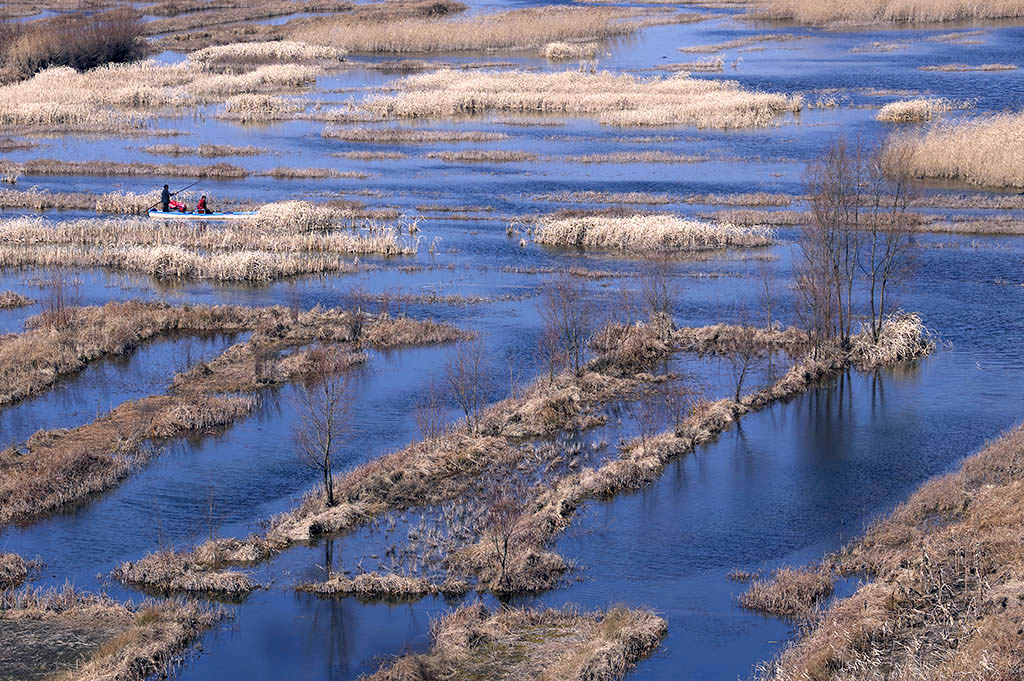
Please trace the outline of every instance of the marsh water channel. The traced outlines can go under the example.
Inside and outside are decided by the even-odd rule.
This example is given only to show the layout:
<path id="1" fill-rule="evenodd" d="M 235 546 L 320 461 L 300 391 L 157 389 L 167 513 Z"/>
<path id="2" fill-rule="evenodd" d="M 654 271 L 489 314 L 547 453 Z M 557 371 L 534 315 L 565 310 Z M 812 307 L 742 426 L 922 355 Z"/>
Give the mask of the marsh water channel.
<path id="1" fill-rule="evenodd" d="M 76 271 L 76 296 L 83 305 L 138 298 L 184 303 L 332 306 L 391 296 L 390 310 L 480 331 L 488 350 L 488 400 L 507 397 L 511 382 L 528 383 L 544 371 L 536 351 L 541 326 L 536 303 L 547 273 L 575 267 L 608 273 L 586 283 L 600 310 L 610 310 L 622 287 L 637 289 L 640 259 L 546 248 L 505 227 L 521 215 L 597 205 L 539 200 L 537 195 L 564 191 L 649 192 L 680 198 L 651 209 L 690 215 L 722 208 L 684 202 L 686 195 L 764 191 L 800 195 L 803 169 L 839 132 L 877 142 L 893 128 L 874 119 L 878 106 L 909 93 L 976 101 L 976 111 L 1021 109 L 1024 85 L 1018 72 L 920 72 L 920 66 L 940 63 L 1018 63 L 1023 59 L 1024 26 L 998 25 L 836 32 L 739 21 L 729 11 L 711 10 L 711 18 L 697 23 L 652 27 L 610 44 L 599 68 L 637 73 L 697 58 L 676 48 L 780 31 L 803 38 L 724 50 L 726 70 L 699 77 L 737 79 L 748 88 L 840 98 L 838 108 L 809 108 L 768 128 L 725 132 L 687 128 L 622 129 L 558 117 L 510 127 L 485 118 L 425 126 L 506 132 L 509 140 L 454 146 L 537 152 L 534 162 L 458 164 L 426 157 L 453 145 L 354 144 L 320 138 L 323 123 L 298 121 L 244 127 L 213 118 L 213 110 L 158 123 L 183 133 L 174 142 L 255 145 L 271 153 L 228 161 L 256 171 L 283 165 L 362 171 L 366 179 L 202 181 L 201 189 L 214 197 L 251 200 L 348 198 L 421 218 L 419 254 L 403 258 L 364 257 L 356 274 L 298 278 L 255 287 L 165 280 L 101 270 Z M 935 355 L 910 365 L 868 374 L 852 371 L 797 398 L 745 416 L 714 442 L 671 464 L 650 488 L 586 505 L 556 549 L 576 564 L 559 589 L 513 599 L 514 604 L 598 608 L 620 603 L 651 608 L 668 619 L 669 633 L 660 652 L 640 663 L 632 678 L 732 681 L 779 652 L 794 633 L 791 623 L 741 610 L 735 599 L 745 587 L 726 578 L 731 569 L 759 571 L 812 561 L 860 533 L 868 521 L 902 501 L 928 477 L 947 471 L 1021 417 L 1024 373 L 1024 242 L 1019 237 L 916 235 L 915 272 L 899 289 L 899 306 L 918 313 L 941 341 Z M 264 391 L 253 415 L 219 432 L 153 445 L 158 455 L 117 487 L 67 512 L 0 532 L 0 548 L 45 563 L 32 586 L 75 586 L 137 601 L 147 597 L 106 577 L 115 566 L 161 548 L 189 546 L 210 536 L 239 537 L 258 530 L 262 519 L 293 507 L 317 478 L 298 462 L 293 441 L 294 387 Z M 375 670 L 386 657 L 428 648 L 430 620 L 462 601 L 435 597 L 391 605 L 297 593 L 295 584 L 321 578 L 328 550 L 345 570 L 374 569 L 385 549 L 421 521 L 417 509 L 340 538 L 288 550 L 250 571 L 265 588 L 225 607 L 232 616 L 201 639 L 201 648 L 176 672 L 179 679 L 352 679 Z M 34 398 L 0 408 L 0 447 L 22 441 L 38 429 L 79 426 L 122 402 L 166 390 L 174 373 L 243 337 L 169 337 L 147 343 L 124 359 L 101 361 Z M 354 429 L 343 450 L 344 465 L 359 464 L 421 437 L 412 413 L 431 379 L 441 380 L 448 347 L 375 351 L 357 372 Z M 757 308 L 758 268 L 767 261 L 777 280 L 776 319 L 792 323 L 792 265 L 798 229 L 782 228 L 774 247 L 673 262 L 676 324 L 694 326 L 732 320 L 738 307 Z M 167 138 L 38 138 L 39 148 L 3 154 L 9 159 L 154 161 L 140 148 Z M 638 429 L 619 405 L 611 405 L 605 426 L 552 438 L 556 447 L 580 447 L 598 461 Z M 311 100 L 340 102 L 386 84 L 397 76 L 351 66 L 319 79 Z M 154 178 L 22 177 L 18 184 L 56 191 L 151 191 Z M 708 161 L 683 164 L 582 164 L 564 159 L 573 155 L 652 150 L 706 156 Z M 729 372 L 717 362 L 677 355 L 671 365 L 697 373 L 712 396 L 728 395 Z M 41 299 L 48 272 L 0 269 L 0 287 Z M 573 68 L 514 53 L 436 58 L 447 62 L 493 60 L 531 69 Z M 359 161 L 329 155 L 352 150 L 402 151 L 404 159 Z M 981 44 L 953 44 L 925 38 L 953 30 L 982 30 Z M 16 332 L 36 308 L 0 311 L 0 333 Z M 463 305 L 423 301 L 429 294 L 479 297 Z M 878 41 L 907 43 L 893 52 L 851 51 Z M 80 212 L 50 212 L 50 220 L 84 217 Z"/>

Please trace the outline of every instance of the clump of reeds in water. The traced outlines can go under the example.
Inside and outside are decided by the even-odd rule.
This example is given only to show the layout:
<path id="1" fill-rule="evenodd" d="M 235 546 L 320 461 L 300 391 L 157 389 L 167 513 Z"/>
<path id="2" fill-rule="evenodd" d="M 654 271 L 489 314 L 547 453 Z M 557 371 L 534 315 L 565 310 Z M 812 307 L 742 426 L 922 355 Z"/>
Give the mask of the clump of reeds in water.
<path id="1" fill-rule="evenodd" d="M 560 41 L 546 44 L 541 50 L 542 55 L 550 61 L 560 61 L 592 59 L 597 55 L 600 49 L 600 44 L 592 42 L 582 43 L 569 43 Z"/>
<path id="2" fill-rule="evenodd" d="M 355 127 L 353 128 L 327 128 L 321 133 L 324 138 L 355 142 L 361 142 L 379 144 L 391 143 L 396 144 L 424 144 L 444 142 L 477 142 L 496 141 L 508 139 L 508 135 L 504 133 L 485 131 L 427 130 L 393 127 Z"/>
<path id="3" fill-rule="evenodd" d="M 293 117 L 296 113 L 301 111 L 305 107 L 300 102 L 273 95 L 249 93 L 231 96 L 226 101 L 222 111 L 217 114 L 218 118 L 237 120 L 241 122 L 270 121 Z"/>
<path id="4" fill-rule="evenodd" d="M 381 117 L 422 118 L 456 117 L 491 112 L 504 112 L 591 116 L 603 124 L 630 126 L 689 125 L 722 129 L 766 126 L 779 114 L 801 110 L 803 97 L 745 90 L 735 81 L 690 78 L 688 74 L 646 78 L 625 74 L 617 75 L 607 72 L 590 74 L 573 71 L 538 73 L 519 71 L 495 71 L 469 72 L 444 69 L 432 73 L 412 75 L 397 82 L 397 94 L 370 96 L 361 103 L 364 109 Z"/>
<path id="5" fill-rule="evenodd" d="M 470 586 L 465 580 L 449 579 L 439 584 L 435 584 L 424 578 L 393 574 L 379 574 L 374 571 L 357 575 L 351 579 L 341 575 L 336 575 L 324 582 L 306 583 L 296 587 L 301 591 L 323 595 L 350 595 L 382 599 L 398 599 L 436 594 L 456 595 L 470 592 Z"/>
<path id="6" fill-rule="evenodd" d="M 10 309 L 26 307 L 35 303 L 33 299 L 13 291 L 2 291 L 0 294 L 0 309 Z"/>
<path id="7" fill-rule="evenodd" d="M 368 677 L 368 681 L 425 681 L 442 677 L 522 679 L 576 679 L 592 681 L 618 681 L 639 661 L 657 649 L 667 632 L 666 621 L 649 611 L 619 607 L 597 613 L 580 613 L 570 609 L 502 608 L 492 613 L 480 603 L 460 607 L 435 623 L 431 633 L 433 643 L 430 652 L 403 656 Z"/>
<path id="8" fill-rule="evenodd" d="M 968 109 L 974 107 L 974 102 L 968 100 L 960 101 L 938 98 L 918 98 L 910 100 L 902 100 L 884 105 L 876 116 L 876 120 L 884 122 L 899 123 L 928 121 L 941 112 Z"/>
<path id="9" fill-rule="evenodd" d="M 217 566 L 198 563 L 192 554 L 181 553 L 171 550 L 167 550 L 148 555 L 140 560 L 122 563 L 111 573 L 114 578 L 126 584 L 155 588 L 165 592 L 204 592 L 231 595 L 248 593 L 259 586 L 247 574 L 234 570 L 219 570 Z"/>
<path id="10" fill-rule="evenodd" d="M 809 617 L 818 603 L 833 592 L 833 578 L 823 570 L 782 568 L 773 572 L 769 579 L 754 579 L 747 591 L 740 596 L 739 603 L 746 608 L 790 619 L 805 619 Z"/>
<path id="11" fill-rule="evenodd" d="M 1024 164 L 1020 163 L 1024 155 L 1024 113 L 984 116 L 952 123 L 938 123 L 919 133 L 901 134 L 890 137 L 887 151 L 882 158 L 884 164 L 892 163 L 894 172 L 905 171 L 915 177 L 951 180 L 980 186 L 1024 188 Z"/>
<path id="12" fill-rule="evenodd" d="M 339 48 L 285 40 L 281 41 L 247 42 L 213 46 L 190 52 L 187 61 L 204 69 L 228 65 L 290 62 L 343 62 L 347 51 Z"/>
<path id="13" fill-rule="evenodd" d="M 1010 71 L 1017 70 L 1019 67 L 1013 64 L 992 63 L 977 65 L 971 65 L 960 63 L 949 63 L 951 64 L 932 65 L 919 67 L 919 70 L 926 71 L 951 72 L 991 72 Z"/>
<path id="14" fill-rule="evenodd" d="M 141 151 L 155 155 L 180 156 L 197 155 L 203 157 L 248 156 L 252 156 L 265 153 L 265 149 L 252 146 L 240 146 L 213 144 L 201 144 L 197 146 L 189 146 L 174 144 L 158 144 L 145 147 Z"/>
<path id="15" fill-rule="evenodd" d="M 858 368 L 868 370 L 898 362 L 925 356 L 931 353 L 935 347 L 935 341 L 918 314 L 898 311 L 889 315 L 883 320 L 877 342 L 872 336 L 868 328 L 862 329 L 853 339 L 853 350 Z"/>
<path id="16" fill-rule="evenodd" d="M 28 565 L 22 557 L 13 553 L 0 553 L 0 591 L 20 585 L 26 578 L 28 574 Z"/>
<path id="17" fill-rule="evenodd" d="M 617 250 L 629 252 L 682 252 L 732 248 L 747 248 L 771 245 L 774 241 L 772 231 L 767 228 L 755 226 L 748 227 L 722 223 L 715 223 L 686 219 L 673 215 L 635 215 L 628 217 L 610 217 L 598 216 L 557 219 L 542 219 L 535 230 L 534 239 L 539 243 L 554 246 Z"/>

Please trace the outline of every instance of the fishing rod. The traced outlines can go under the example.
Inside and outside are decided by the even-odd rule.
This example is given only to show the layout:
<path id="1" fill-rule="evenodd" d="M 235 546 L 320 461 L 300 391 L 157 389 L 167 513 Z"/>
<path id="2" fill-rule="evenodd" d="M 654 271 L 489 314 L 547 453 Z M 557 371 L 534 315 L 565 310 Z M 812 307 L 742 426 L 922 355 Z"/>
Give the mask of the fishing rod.
<path id="1" fill-rule="evenodd" d="M 171 193 L 172 196 L 182 192 L 200 183 L 203 180 L 198 180 L 183 188 Z M 161 203 L 161 201 L 158 201 L 142 212 L 147 213 Z"/>

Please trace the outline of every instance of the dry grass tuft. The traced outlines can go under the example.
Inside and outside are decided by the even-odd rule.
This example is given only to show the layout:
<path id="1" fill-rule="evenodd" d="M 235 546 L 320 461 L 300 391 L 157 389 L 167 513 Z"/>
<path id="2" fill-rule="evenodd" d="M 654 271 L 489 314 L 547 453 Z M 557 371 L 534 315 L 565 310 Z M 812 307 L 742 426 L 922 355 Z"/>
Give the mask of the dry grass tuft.
<path id="1" fill-rule="evenodd" d="M 362 105 L 367 112 L 386 118 L 430 118 L 455 117 L 492 112 L 592 116 L 603 124 L 625 126 L 689 125 L 724 129 L 767 126 L 779 114 L 800 110 L 803 104 L 802 97 L 745 90 L 735 81 L 690 78 L 686 73 L 664 77 L 642 78 L 626 74 L 616 75 L 606 72 L 590 74 L 573 71 L 538 73 L 518 71 L 495 71 L 469 72 L 445 69 L 430 73 L 410 76 L 396 82 L 397 94 L 369 96 Z"/>
<path id="2" fill-rule="evenodd" d="M 626 21 L 637 12 L 620 8 L 560 7 L 548 6 L 507 11 L 456 19 L 419 17 L 387 22 L 353 21 L 344 17 L 302 28 L 292 33 L 295 39 L 307 43 L 338 46 L 353 52 L 370 53 L 447 53 L 461 51 L 483 51 L 497 49 L 537 49 L 553 41 L 568 42 L 630 34 L 638 28 L 637 22 Z"/>
<path id="3" fill-rule="evenodd" d="M 902 134 L 890 138 L 892 158 L 906 158 L 906 167 L 913 176 L 957 181 L 979 186 L 1024 188 L 1024 166 L 1019 162 L 1024 156 L 1024 113 L 980 117 L 953 123 L 934 124 L 925 131 L 917 134 Z M 889 157 L 883 157 L 883 162 L 887 162 Z"/>
<path id="4" fill-rule="evenodd" d="M 802 36 L 787 34 L 760 34 L 715 44 L 691 46 L 679 48 L 679 51 L 686 53 L 713 53 L 744 46 L 760 42 L 784 42 L 802 39 Z"/>
<path id="5" fill-rule="evenodd" d="M 268 41 L 237 43 L 209 47 L 192 52 L 188 56 L 188 61 L 203 69 L 208 70 L 224 66 L 235 66 L 241 64 L 259 64 L 317 62 L 335 63 L 344 61 L 346 50 L 331 47 L 314 45 L 291 41 Z"/>
<path id="6" fill-rule="evenodd" d="M 2 291 L 0 294 L 0 310 L 7 309 L 12 309 L 26 307 L 35 304 L 35 300 L 13 291 Z"/>
<path id="7" fill-rule="evenodd" d="M 599 43 L 590 42 L 586 43 L 569 43 L 560 41 L 546 44 L 541 50 L 541 54 L 550 61 L 563 61 L 593 59 L 596 57 L 601 47 Z"/>
<path id="8" fill-rule="evenodd" d="M 184 554 L 168 550 L 149 555 L 135 562 L 124 562 L 111 573 L 114 578 L 126 584 L 158 590 L 165 593 L 184 591 L 229 595 L 238 595 L 247 593 L 259 587 L 247 574 L 231 570 L 210 570 L 211 566 L 199 565 L 192 560 L 192 554 Z"/>
<path id="9" fill-rule="evenodd" d="M 773 572 L 770 578 L 754 580 L 747 591 L 738 598 L 740 605 L 749 609 L 790 619 L 809 619 L 820 601 L 832 593 L 833 583 L 831 575 L 819 570 L 782 568 Z"/>
<path id="10" fill-rule="evenodd" d="M 13 553 L 0 553 L 0 592 L 12 588 L 19 586 L 28 576 L 28 563 L 18 555 Z"/>
<path id="11" fill-rule="evenodd" d="M 582 155 L 566 156 L 559 159 L 565 162 L 587 164 L 597 164 L 608 163 L 612 164 L 651 163 L 672 163 L 685 164 L 706 162 L 711 159 L 706 156 L 691 155 L 657 151 L 646 151 L 640 152 L 624 151 Z"/>
<path id="12" fill-rule="evenodd" d="M 884 122 L 897 123 L 929 121 L 938 114 L 947 111 L 971 109 L 976 104 L 971 100 L 960 101 L 936 98 L 918 98 L 911 100 L 905 100 L 894 102 L 884 105 L 876 116 L 876 120 Z"/>
<path id="13" fill-rule="evenodd" d="M 534 236 L 536 242 L 548 245 L 589 249 L 608 249 L 632 252 L 687 252 L 728 248 L 746 248 L 771 245 L 774 241 L 771 230 L 759 227 L 741 227 L 725 223 L 711 223 L 685 219 L 672 215 L 635 215 L 630 217 L 591 217 L 556 219 L 549 218 L 540 220 Z"/>
<path id="14" fill-rule="evenodd" d="M 461 607 L 435 623 L 432 629 L 433 646 L 429 652 L 404 656 L 369 677 L 367 681 L 426 681 L 439 678 L 484 678 L 496 681 L 558 679 L 565 681 L 618 681 L 640 660 L 656 650 L 667 631 L 666 621 L 648 611 L 614 608 L 604 613 L 580 614 L 571 610 L 538 610 L 505 608 L 490 614 L 481 603 Z"/>
<path id="15" fill-rule="evenodd" d="M 856 366 L 862 370 L 868 370 L 928 355 L 935 349 L 935 343 L 928 329 L 924 326 L 919 315 L 898 311 L 887 316 L 881 327 L 881 332 L 877 343 L 872 342 L 870 331 L 866 328 L 853 338 L 853 352 L 856 357 Z"/>
<path id="16" fill-rule="evenodd" d="M 248 93 L 231 96 L 227 99 L 222 110 L 216 114 L 218 118 L 238 121 L 242 123 L 272 121 L 292 118 L 304 109 L 304 105 L 297 101 L 278 96 L 262 94 Z"/>
<path id="17" fill-rule="evenodd" d="M 11 172 L 26 175 L 81 175 L 104 176 L 151 176 L 174 177 L 230 179 L 247 177 L 248 173 L 244 168 L 224 163 L 217 163 L 205 165 L 167 164 L 132 162 L 93 161 L 65 161 L 54 159 L 33 159 L 22 163 L 6 161 L 0 162 L 0 173 Z"/>

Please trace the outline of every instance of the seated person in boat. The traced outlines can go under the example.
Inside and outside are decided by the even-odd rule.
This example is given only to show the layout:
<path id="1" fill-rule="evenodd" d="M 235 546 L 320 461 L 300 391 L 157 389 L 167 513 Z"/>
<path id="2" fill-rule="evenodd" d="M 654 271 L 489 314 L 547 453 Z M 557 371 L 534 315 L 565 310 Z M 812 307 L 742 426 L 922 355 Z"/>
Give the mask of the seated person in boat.
<path id="1" fill-rule="evenodd" d="M 212 211 L 208 208 L 206 195 L 202 195 L 197 205 L 196 210 L 197 214 L 212 214 Z"/>

